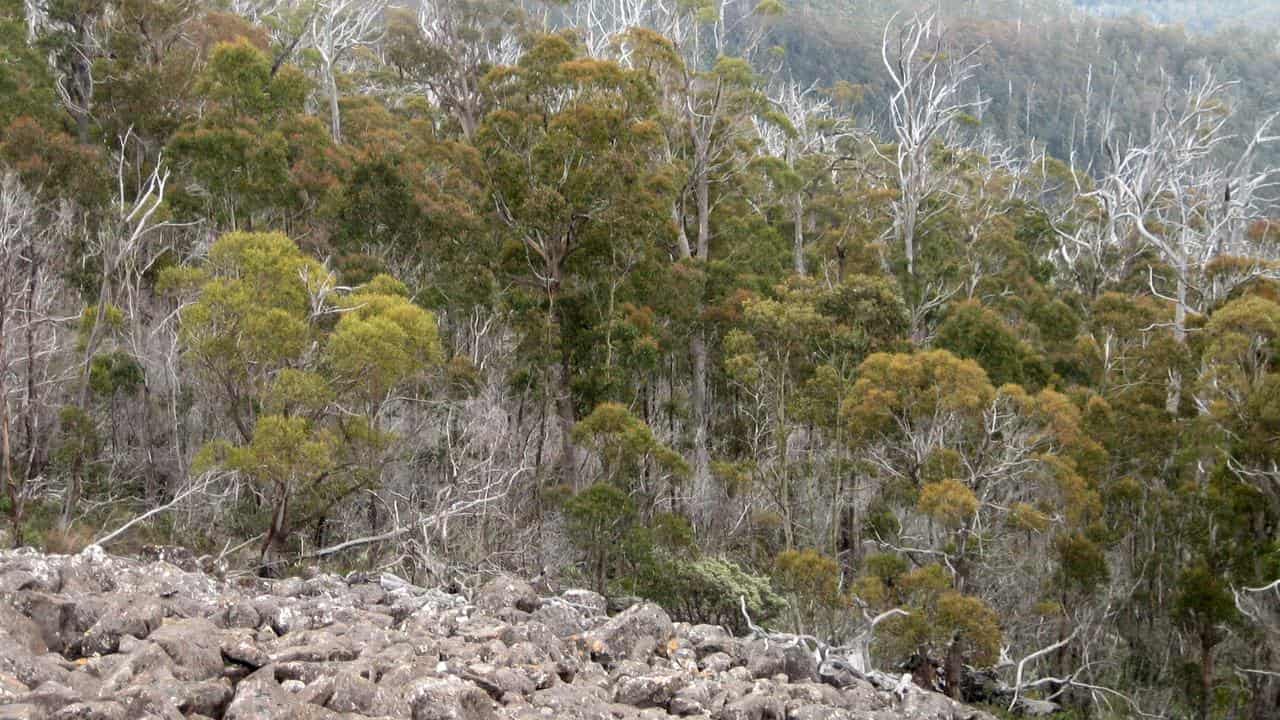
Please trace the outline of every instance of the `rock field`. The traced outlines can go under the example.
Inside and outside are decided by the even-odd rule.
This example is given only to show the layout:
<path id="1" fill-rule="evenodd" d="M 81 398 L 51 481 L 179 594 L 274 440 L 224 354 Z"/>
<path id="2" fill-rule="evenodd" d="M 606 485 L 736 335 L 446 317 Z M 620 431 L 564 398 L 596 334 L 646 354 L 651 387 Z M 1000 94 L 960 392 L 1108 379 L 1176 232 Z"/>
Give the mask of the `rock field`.
<path id="1" fill-rule="evenodd" d="M 226 720 L 389 718 L 420 720 L 611 720 L 679 717 L 724 720 L 994 720 L 990 715 L 913 686 L 898 695 L 879 689 L 850 671 L 819 663 L 809 651 L 759 639 L 734 638 L 719 627 L 673 623 L 661 608 L 644 602 L 608 618 L 604 597 L 580 589 L 542 598 L 524 581 L 500 576 L 466 597 L 411 585 L 393 576 L 317 574 L 311 578 L 219 580 L 200 571 L 193 557 L 179 549 L 156 549 L 145 559 L 118 559 L 94 546 L 76 556 L 45 555 L 25 550 L 0 552 L 0 719 L 137 720 L 144 718 L 222 718 Z"/>

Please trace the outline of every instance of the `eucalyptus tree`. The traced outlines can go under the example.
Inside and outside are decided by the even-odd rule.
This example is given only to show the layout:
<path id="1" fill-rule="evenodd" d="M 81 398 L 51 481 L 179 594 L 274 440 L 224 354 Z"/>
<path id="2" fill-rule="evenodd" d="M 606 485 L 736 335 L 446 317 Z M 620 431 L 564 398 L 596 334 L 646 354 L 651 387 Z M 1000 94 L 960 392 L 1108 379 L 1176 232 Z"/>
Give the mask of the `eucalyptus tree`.
<path id="1" fill-rule="evenodd" d="M 1173 305 L 1172 332 L 1177 345 L 1187 344 L 1189 313 L 1202 312 L 1240 285 L 1260 277 L 1273 277 L 1274 249 L 1256 243 L 1246 230 L 1251 221 L 1263 218 L 1275 169 L 1253 167 L 1258 150 L 1280 137 L 1270 134 L 1275 115 L 1262 120 L 1250 138 L 1234 138 L 1227 129 L 1234 112 L 1227 94 L 1229 87 L 1209 74 L 1190 83 L 1185 93 L 1176 96 L 1170 89 L 1160 110 L 1153 116 L 1149 143 L 1113 153 L 1118 156 L 1115 167 L 1094 193 L 1127 229 L 1131 229 L 1167 268 L 1168 277 L 1158 286 L 1154 268 L 1148 268 L 1150 290 Z M 1166 409 L 1176 415 L 1183 399 L 1183 372 L 1176 368 L 1170 371 Z"/>
<path id="2" fill-rule="evenodd" d="M 847 146 L 859 135 L 854 120 L 840 111 L 830 94 L 820 90 L 816 82 L 804 87 L 793 80 L 783 83 L 769 93 L 772 117 L 754 119 L 770 164 L 769 174 L 788 211 L 792 225 L 792 253 L 793 271 L 800 276 L 807 275 L 806 254 L 806 234 L 814 224 L 811 209 L 815 196 L 826 190 L 830 191 L 840 183 L 842 161 L 846 160 Z"/>
<path id="3" fill-rule="evenodd" d="M 976 50 L 960 55 L 947 46 L 940 18 L 913 16 L 893 33 L 896 18 L 885 25 L 881 45 L 881 58 L 891 84 L 889 117 L 896 144 L 887 158 L 896 174 L 899 197 L 894 203 L 894 239 L 904 253 L 907 277 L 915 276 L 920 228 L 929 218 L 928 201 L 942 189 L 946 177 L 935 164 L 938 145 L 949 140 L 948 134 L 960 120 L 981 106 L 981 101 L 964 99 L 965 86 L 977 69 Z"/>
<path id="4" fill-rule="evenodd" d="M 335 143 L 342 143 L 342 130 L 337 75 L 340 65 L 355 48 L 375 43 L 386 5 L 384 0 L 319 0 L 311 19 L 309 31 L 312 45 L 319 57 L 322 79 L 328 99 L 331 136 Z"/>
<path id="5" fill-rule="evenodd" d="M 198 470 L 221 466 L 253 481 L 269 514 L 261 557 L 271 557 L 299 524 L 323 522 L 336 503 L 363 489 L 376 488 L 393 436 L 388 414 L 399 394 L 421 383 L 422 374 L 442 361 L 435 316 L 410 302 L 402 284 L 382 275 L 355 289 L 339 287 L 331 271 L 303 254 L 291 240 L 280 234 L 230 233 L 213 244 L 206 264 L 166 270 L 165 284 L 188 299 L 181 310 L 180 331 L 187 359 L 235 431 L 204 444 L 194 465 Z"/>
<path id="6" fill-rule="evenodd" d="M 1088 479 L 1106 454 L 1084 431 L 1082 413 L 1067 397 L 1047 389 L 1033 395 L 1013 384 L 995 388 L 977 363 L 938 350 L 911 354 L 873 354 L 865 360 L 840 413 L 853 430 L 849 442 L 881 486 L 869 518 L 870 532 L 879 548 L 896 553 L 923 569 L 934 566 L 955 596 L 949 602 L 965 604 L 969 595 L 1012 616 L 1034 603 L 1034 590 L 1045 586 L 1051 567 L 1042 560 L 1061 537 L 1070 537 L 1087 529 L 1101 511 L 1100 498 Z M 964 644 L 943 643 L 948 689 L 958 692 Z M 919 574 L 924 595 L 906 602 L 941 602 L 947 597 L 934 578 Z M 918 634 L 917 618 L 892 621 L 900 633 Z"/>
<path id="7" fill-rule="evenodd" d="M 395 8 L 388 11 L 387 31 L 383 43 L 386 60 L 410 91 L 420 94 L 455 120 L 464 138 L 471 140 L 491 105 L 482 79 L 492 68 L 513 65 L 520 56 L 520 39 L 526 30 L 526 21 L 519 5 L 511 0 L 421 0 L 415 8 Z"/>
<path id="8" fill-rule="evenodd" d="M 769 56 L 765 44 L 771 27 L 783 8 L 776 2 L 752 3 L 747 0 L 704 0 L 696 3 L 655 4 L 641 27 L 628 29 L 608 22 L 622 22 L 633 14 L 601 15 L 607 22 L 593 26 L 592 32 L 614 38 L 609 45 L 627 65 L 645 68 L 659 80 L 664 119 L 664 151 L 669 162 L 679 170 L 679 186 L 671 201 L 670 212 L 675 230 L 674 258 L 705 273 L 712 259 L 714 235 L 712 217 L 718 201 L 734 195 L 739 181 L 753 159 L 754 151 L 747 149 L 760 141 L 752 118 L 765 117 L 781 120 L 770 108 L 760 75 Z M 711 489 L 709 354 L 707 330 L 696 322 L 688 337 L 691 372 L 690 398 L 693 454 L 694 496 L 705 502 Z"/>
<path id="9" fill-rule="evenodd" d="M 476 144 L 484 159 L 494 212 L 523 257 L 515 263 L 514 278 L 531 298 L 542 320 L 537 331 L 547 355 L 558 358 L 546 367 L 554 397 L 562 447 L 561 466 L 565 479 L 573 480 L 579 459 L 571 437 L 577 414 L 573 386 L 577 337 L 570 302 L 596 279 L 592 268 L 619 249 L 650 244 L 663 219 L 653 205 L 666 199 L 654 148 L 660 140 L 655 91 L 650 75 L 609 61 L 580 57 L 567 37 L 548 34 L 534 41 L 515 66 L 496 69 L 486 78 L 496 103 L 476 133 Z"/>

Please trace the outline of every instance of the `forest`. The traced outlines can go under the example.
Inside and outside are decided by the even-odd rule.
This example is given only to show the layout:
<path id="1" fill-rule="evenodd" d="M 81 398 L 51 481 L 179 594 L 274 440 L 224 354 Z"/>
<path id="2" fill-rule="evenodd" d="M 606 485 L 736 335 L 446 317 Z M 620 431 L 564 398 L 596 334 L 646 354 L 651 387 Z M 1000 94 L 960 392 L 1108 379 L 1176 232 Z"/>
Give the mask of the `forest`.
<path id="1" fill-rule="evenodd" d="M 1280 18 L 1280 6 L 1272 0 L 1215 0 L 1211 2 L 1204 0 L 1074 0 L 1075 4 L 1088 12 L 1104 16 L 1134 16 L 1158 23 L 1183 25 L 1189 29 L 1200 32 L 1212 32 L 1262 27 L 1275 28 Z"/>
<path id="2" fill-rule="evenodd" d="M 392 573 L 440 586 L 506 571 L 664 605 L 676 619 L 805 635 L 967 702 L 983 702 L 982 675 L 1061 707 L 1063 717 L 1274 718 L 1280 705 L 1280 318 L 1280 51 L 1267 31 L 1215 35 L 1086 15 L 1057 2 L 842 3 L 759 0 L 0 0 L 0 542 L 56 552 L 182 544 L 217 566 L 279 577 L 313 566 Z"/>

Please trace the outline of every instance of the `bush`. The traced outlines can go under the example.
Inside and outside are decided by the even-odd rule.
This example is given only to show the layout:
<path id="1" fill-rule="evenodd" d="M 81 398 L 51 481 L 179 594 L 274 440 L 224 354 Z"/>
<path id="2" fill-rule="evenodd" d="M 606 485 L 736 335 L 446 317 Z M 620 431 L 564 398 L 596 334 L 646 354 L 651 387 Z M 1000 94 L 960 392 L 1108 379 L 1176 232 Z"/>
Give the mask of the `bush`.
<path id="1" fill-rule="evenodd" d="M 1046 363 L 993 311 L 975 302 L 962 302 L 953 307 L 939 329 L 935 342 L 936 347 L 948 350 L 960 357 L 977 361 L 987 373 L 993 385 L 998 387 L 1007 383 L 1013 383 L 1032 388 L 1040 388 L 1047 382 L 1049 373 Z"/>
<path id="2" fill-rule="evenodd" d="M 813 634 L 835 642 L 841 642 L 860 621 L 856 614 L 850 612 L 851 599 L 841 590 L 841 571 L 837 561 L 812 549 L 783 551 L 774 559 L 773 576 L 778 588 L 784 593 L 791 609 L 789 630 L 801 634 Z"/>
<path id="3" fill-rule="evenodd" d="M 689 561 L 663 557 L 653 563 L 637 587 L 640 595 L 662 605 L 679 621 L 720 625 L 739 635 L 747 631 L 746 621 L 741 612 L 740 598 L 744 599 L 748 613 L 756 624 L 762 625 L 776 617 L 786 608 L 786 602 L 772 588 L 769 578 L 749 572 L 733 562 L 722 558 L 706 557 Z"/>
<path id="4" fill-rule="evenodd" d="M 637 515 L 634 505 L 626 493 L 609 483 L 598 483 L 568 499 L 563 507 L 570 539 L 585 552 L 593 589 L 601 593 L 605 592 L 607 582 L 621 554 L 614 551 L 632 534 Z"/>

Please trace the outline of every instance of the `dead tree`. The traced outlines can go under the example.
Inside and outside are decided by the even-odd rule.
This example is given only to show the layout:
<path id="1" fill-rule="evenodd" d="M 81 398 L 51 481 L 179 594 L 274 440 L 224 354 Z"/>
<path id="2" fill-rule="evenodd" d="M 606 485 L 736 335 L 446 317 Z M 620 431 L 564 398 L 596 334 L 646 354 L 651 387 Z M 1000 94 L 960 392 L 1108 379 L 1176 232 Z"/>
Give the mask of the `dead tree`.
<path id="1" fill-rule="evenodd" d="M 386 3 L 381 0 L 322 0 L 311 17 L 310 32 L 311 43 L 319 56 L 323 84 L 328 97 L 331 133 L 335 143 L 342 143 L 341 120 L 337 82 L 337 74 L 340 64 L 354 48 L 374 42 L 376 25 L 381 18 Z"/>
<path id="2" fill-rule="evenodd" d="M 1275 169 L 1254 170 L 1253 162 L 1260 147 L 1279 138 L 1269 133 L 1276 116 L 1267 117 L 1237 151 L 1230 147 L 1236 139 L 1228 129 L 1235 112 L 1225 96 L 1231 86 L 1209 75 L 1192 82 L 1181 99 L 1168 91 L 1162 107 L 1153 118 L 1149 143 L 1118 154 L 1117 166 L 1094 194 L 1139 238 L 1145 247 L 1155 251 L 1171 272 L 1172 296 L 1157 289 L 1152 270 L 1150 288 L 1152 293 L 1173 304 L 1173 318 L 1170 327 L 1175 343 L 1186 345 L 1188 314 L 1201 310 L 1245 281 L 1275 273 L 1269 263 L 1257 262 L 1253 271 L 1228 279 L 1228 287 L 1211 275 L 1214 260 L 1228 256 L 1257 260 L 1268 259 L 1260 248 L 1253 247 L 1243 231 L 1250 220 L 1262 216 L 1265 191 L 1271 186 Z M 1178 412 L 1184 388 L 1181 370 L 1171 368 L 1165 409 L 1172 414 Z"/>
<path id="3" fill-rule="evenodd" d="M 882 38 L 882 60 L 890 80 L 892 93 L 889 103 L 889 117 L 897 146 L 885 159 L 891 163 L 898 180 L 899 197 L 893 203 L 895 241 L 903 248 L 908 276 L 915 276 L 919 228 L 927 218 L 923 215 L 925 202 L 940 189 L 943 177 L 932 161 L 934 148 L 961 117 L 982 106 L 983 101 L 967 101 L 961 98 L 962 89 L 977 68 L 976 49 L 961 55 L 951 55 L 944 46 L 942 27 L 935 15 L 925 17 L 915 16 L 897 31 L 896 38 L 891 36 L 896 16 L 885 27 Z"/>
<path id="4" fill-rule="evenodd" d="M 10 516 L 14 545 L 21 545 L 25 483 L 14 474 L 13 459 L 11 396 L 16 375 L 14 371 L 16 348 L 10 339 L 19 337 L 23 325 L 33 322 L 34 318 L 21 312 L 35 289 L 30 271 L 34 266 L 32 254 L 36 215 L 35 200 L 23 187 L 15 174 L 5 173 L 0 179 L 0 476 L 10 508 Z"/>
<path id="5" fill-rule="evenodd" d="M 169 174 L 162 157 L 135 189 L 126 186 L 126 180 L 131 173 L 126 160 L 130 143 L 137 141 L 130 129 L 119 139 L 119 149 L 116 159 L 116 196 L 114 200 L 114 214 L 89 241 L 89 253 L 98 259 L 100 267 L 98 295 L 80 352 L 76 406 L 87 413 L 90 397 L 90 381 L 92 362 L 108 331 L 107 312 L 126 295 L 123 279 L 131 268 L 149 265 L 145 249 L 158 232 L 174 224 L 157 216 L 163 206 Z M 78 458 L 68 480 L 68 486 L 63 499 L 62 524 L 68 524 L 79 502 L 82 483 L 83 458 Z"/>

